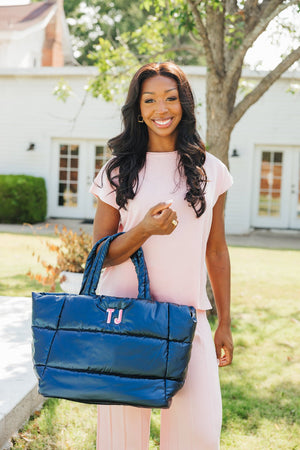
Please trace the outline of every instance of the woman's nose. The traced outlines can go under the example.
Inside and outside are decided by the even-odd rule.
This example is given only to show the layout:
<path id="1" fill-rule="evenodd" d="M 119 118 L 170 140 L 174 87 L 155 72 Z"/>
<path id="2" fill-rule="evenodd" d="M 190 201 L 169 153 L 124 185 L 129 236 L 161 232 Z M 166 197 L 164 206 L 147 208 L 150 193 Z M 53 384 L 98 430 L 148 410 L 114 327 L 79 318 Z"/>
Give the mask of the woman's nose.
<path id="1" fill-rule="evenodd" d="M 163 113 L 167 111 L 167 107 L 166 103 L 162 100 L 157 102 L 157 112 L 161 114 L 162 113 Z"/>

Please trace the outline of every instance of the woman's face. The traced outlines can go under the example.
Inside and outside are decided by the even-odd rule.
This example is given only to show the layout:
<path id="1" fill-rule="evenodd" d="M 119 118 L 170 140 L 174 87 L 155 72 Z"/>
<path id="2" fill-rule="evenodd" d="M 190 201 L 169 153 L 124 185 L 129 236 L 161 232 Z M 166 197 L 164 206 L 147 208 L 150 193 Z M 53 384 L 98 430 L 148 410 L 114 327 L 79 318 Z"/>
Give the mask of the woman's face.
<path id="1" fill-rule="evenodd" d="M 141 114 L 146 125 L 148 127 L 149 139 L 161 137 L 163 138 L 177 136 L 177 129 L 182 117 L 182 108 L 179 98 L 179 94 L 176 81 L 174 79 L 167 77 L 158 75 L 147 79 L 142 84 L 140 100 L 140 108 Z"/>

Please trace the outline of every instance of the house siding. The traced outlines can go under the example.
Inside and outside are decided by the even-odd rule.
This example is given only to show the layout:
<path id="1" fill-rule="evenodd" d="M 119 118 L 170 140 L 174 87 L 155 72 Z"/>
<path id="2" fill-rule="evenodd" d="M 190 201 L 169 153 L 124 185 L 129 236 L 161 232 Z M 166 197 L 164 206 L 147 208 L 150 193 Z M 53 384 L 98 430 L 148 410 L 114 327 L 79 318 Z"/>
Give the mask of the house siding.
<path id="1" fill-rule="evenodd" d="M 240 156 L 236 158 L 230 158 L 230 168 L 234 178 L 234 186 L 231 190 L 228 200 L 228 209 L 231 213 L 227 215 L 227 226 L 231 233 L 247 233 L 252 226 L 252 204 L 255 193 L 253 187 L 254 173 L 257 169 L 254 164 L 255 151 L 258 147 L 270 149 L 294 147 L 296 151 L 300 149 L 300 91 L 293 95 L 287 91 L 293 79 L 284 78 L 277 81 L 262 97 L 257 103 L 251 106 L 236 126 L 231 137 L 230 154 L 234 148 L 238 150 Z"/>
<path id="2" fill-rule="evenodd" d="M 1 67 L 17 67 L 21 68 L 39 66 L 41 65 L 41 55 L 44 39 L 44 30 L 37 29 L 36 31 L 22 37 L 22 39 L 6 41 L 1 40 L 0 45 L 0 55 Z"/>
<path id="3" fill-rule="evenodd" d="M 52 188 L 51 181 L 54 169 L 52 153 L 54 140 L 73 140 L 77 142 L 92 140 L 105 142 L 120 131 L 120 105 L 93 98 L 89 95 L 85 98 L 84 87 L 92 75 L 96 73 L 93 68 L 71 67 L 70 68 L 45 68 L 12 70 L 4 69 L 0 70 L 0 128 L 0 173 L 26 174 L 45 177 L 49 196 Z M 238 150 L 239 157 L 230 157 L 230 169 L 235 182 L 229 192 L 226 209 L 226 228 L 228 233 L 247 233 L 251 227 L 251 212 L 253 197 L 254 156 L 256 147 L 267 145 L 300 148 L 300 129 L 299 125 L 300 109 L 300 93 L 292 94 L 286 92 L 292 79 L 286 76 L 273 85 L 260 101 L 251 107 L 233 130 L 230 147 L 230 156 L 234 148 Z M 184 68 L 191 82 L 197 103 L 202 103 L 197 112 L 200 135 L 205 138 L 205 73 L 202 68 Z M 71 87 L 74 94 L 64 103 L 53 96 L 53 89 L 62 77 Z M 35 144 L 35 151 L 26 150 L 31 142 Z"/>

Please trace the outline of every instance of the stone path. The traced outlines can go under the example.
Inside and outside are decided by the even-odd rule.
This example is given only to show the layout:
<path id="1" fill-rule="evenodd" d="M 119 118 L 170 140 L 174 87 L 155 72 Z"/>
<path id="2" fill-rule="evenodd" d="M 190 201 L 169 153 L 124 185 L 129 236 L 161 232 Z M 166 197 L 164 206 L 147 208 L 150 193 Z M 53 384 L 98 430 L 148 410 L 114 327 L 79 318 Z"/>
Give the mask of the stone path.
<path id="1" fill-rule="evenodd" d="M 37 381 L 33 371 L 31 351 L 31 298 L 21 297 L 0 297 L 0 409 L 0 449 L 9 448 L 8 442 L 13 433 L 17 431 L 28 418 L 32 412 L 42 404 L 43 399 L 37 392 Z"/>

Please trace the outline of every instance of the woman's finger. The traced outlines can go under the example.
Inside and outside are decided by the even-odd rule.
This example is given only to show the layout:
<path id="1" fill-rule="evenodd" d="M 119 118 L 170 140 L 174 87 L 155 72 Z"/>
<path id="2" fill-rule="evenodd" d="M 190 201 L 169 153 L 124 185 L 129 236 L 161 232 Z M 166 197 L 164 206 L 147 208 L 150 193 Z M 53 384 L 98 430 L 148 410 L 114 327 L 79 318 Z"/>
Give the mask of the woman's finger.
<path id="1" fill-rule="evenodd" d="M 160 214 L 165 210 L 169 208 L 172 204 L 173 201 L 171 200 L 167 202 L 161 202 L 154 206 L 150 209 L 150 214 L 153 216 L 159 214 Z"/>
<path id="2" fill-rule="evenodd" d="M 232 354 L 226 346 L 223 346 L 222 349 L 222 353 L 220 358 L 218 358 L 219 362 L 219 366 L 222 367 L 226 366 L 231 364 L 232 360 Z"/>

